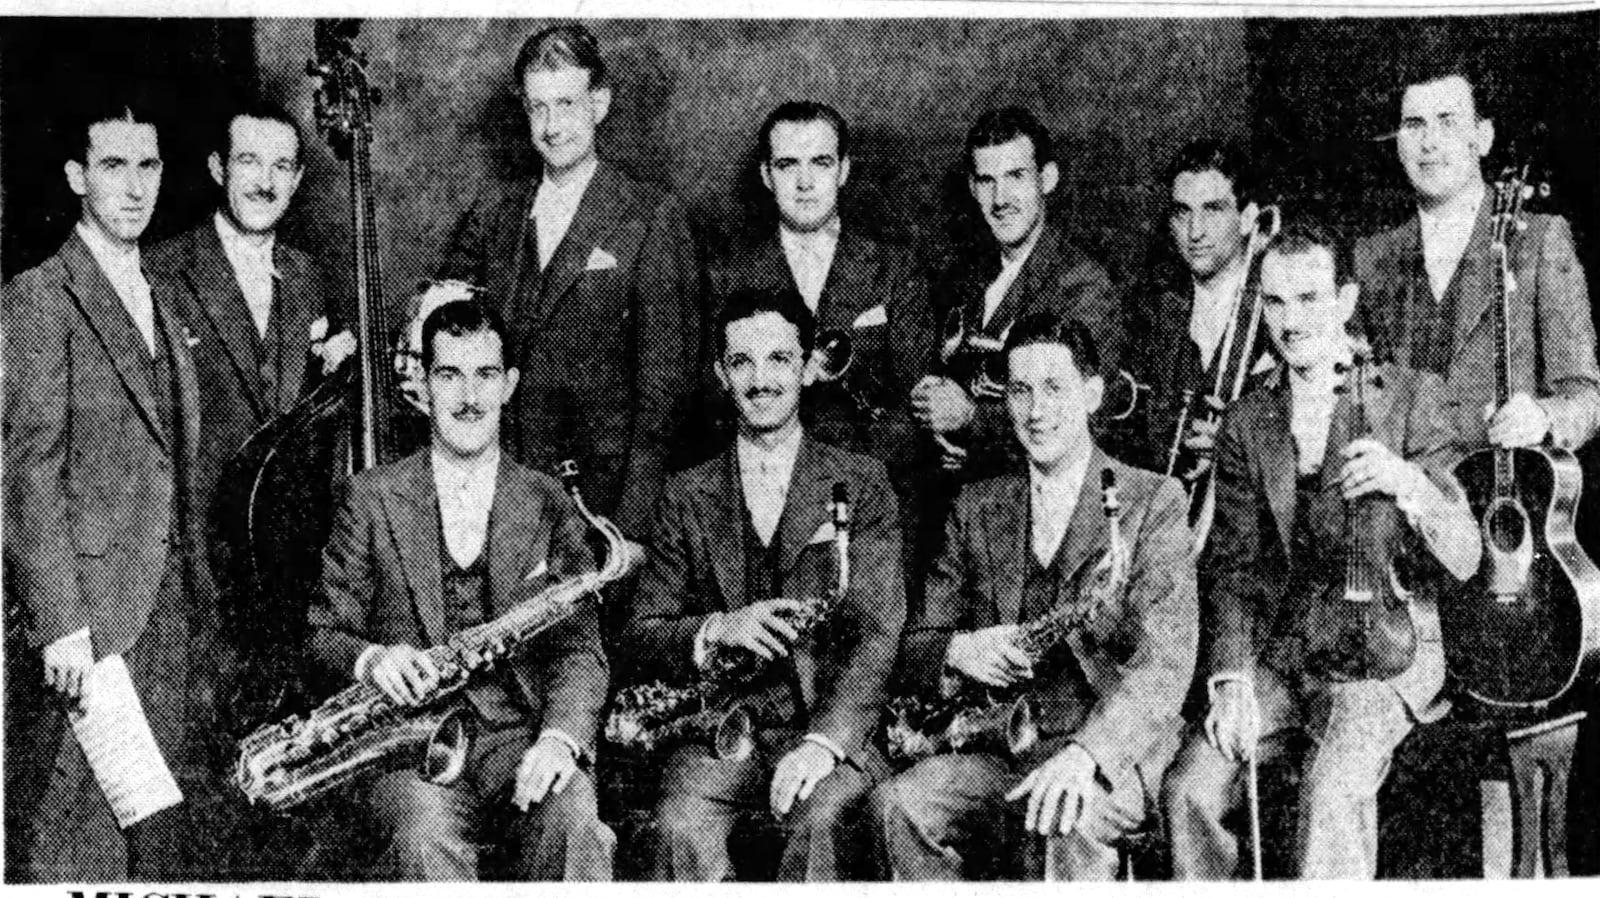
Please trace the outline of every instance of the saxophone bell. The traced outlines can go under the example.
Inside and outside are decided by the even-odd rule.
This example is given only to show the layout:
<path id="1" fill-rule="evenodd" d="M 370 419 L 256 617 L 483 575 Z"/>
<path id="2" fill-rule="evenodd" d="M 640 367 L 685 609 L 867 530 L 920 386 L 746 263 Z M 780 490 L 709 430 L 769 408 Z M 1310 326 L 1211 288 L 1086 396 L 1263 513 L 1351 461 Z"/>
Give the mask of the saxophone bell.
<path id="1" fill-rule="evenodd" d="M 1007 718 L 1005 732 L 1008 749 L 1013 757 L 1020 756 L 1039 742 L 1039 728 L 1033 702 L 1030 696 L 1024 696 L 1014 700 Z"/>
<path id="2" fill-rule="evenodd" d="M 465 708 L 457 708 L 442 717 L 421 752 L 417 771 L 420 778 L 434 785 L 447 786 L 457 782 L 464 773 L 469 753 L 476 736 L 477 722 Z"/>
<path id="3" fill-rule="evenodd" d="M 749 757 L 754 749 L 754 721 L 752 715 L 742 707 L 736 707 L 725 714 L 719 722 L 713 735 L 713 749 L 716 757 L 720 760 L 742 761 Z"/>
<path id="4" fill-rule="evenodd" d="M 849 370 L 853 361 L 853 338 L 847 330 L 836 328 L 828 328 L 820 331 L 817 335 L 812 355 L 813 373 L 818 382 L 832 382 L 840 380 Z"/>

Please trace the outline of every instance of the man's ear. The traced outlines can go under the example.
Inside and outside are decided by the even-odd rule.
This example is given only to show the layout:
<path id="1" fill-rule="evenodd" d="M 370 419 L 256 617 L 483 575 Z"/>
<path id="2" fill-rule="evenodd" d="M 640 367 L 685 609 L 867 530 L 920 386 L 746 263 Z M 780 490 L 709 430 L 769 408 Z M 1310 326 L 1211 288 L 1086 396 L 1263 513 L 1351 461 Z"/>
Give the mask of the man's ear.
<path id="1" fill-rule="evenodd" d="M 510 367 L 506 369 L 506 382 L 502 397 L 502 401 L 508 400 L 513 394 L 520 380 L 520 370 L 515 367 Z"/>
<path id="2" fill-rule="evenodd" d="M 225 172 L 220 158 L 218 154 L 214 152 L 207 157 L 207 166 L 213 180 L 219 187 L 225 186 Z"/>
<path id="3" fill-rule="evenodd" d="M 759 168 L 761 180 L 765 187 L 771 192 L 775 193 L 771 171 L 770 161 L 765 161 L 760 164 Z"/>
<path id="4" fill-rule="evenodd" d="M 596 88 L 592 88 L 590 92 L 591 102 L 594 113 L 595 121 L 597 125 L 605 120 L 608 114 L 612 99 L 611 89 L 607 86 L 603 86 Z"/>
<path id="5" fill-rule="evenodd" d="M 1041 170 L 1042 180 L 1042 193 L 1049 194 L 1053 192 L 1057 185 L 1059 180 L 1059 169 L 1055 161 L 1045 163 Z"/>
<path id="6" fill-rule="evenodd" d="M 1252 201 L 1245 205 L 1240 214 L 1240 237 L 1246 237 L 1253 233 L 1256 229 L 1260 213 L 1260 208 L 1258 204 Z"/>
<path id="7" fill-rule="evenodd" d="M 1353 319 L 1360 291 L 1360 284 L 1354 280 L 1339 287 L 1337 295 L 1340 314 L 1344 323 L 1348 325 Z"/>
<path id="8" fill-rule="evenodd" d="M 1099 410 L 1104 398 L 1105 386 L 1104 379 L 1098 374 L 1093 374 L 1083 379 L 1085 410 L 1087 414 L 1092 415 Z"/>
<path id="9" fill-rule="evenodd" d="M 1479 120 L 1475 126 L 1473 143 L 1479 159 L 1487 157 L 1493 146 L 1495 138 L 1495 129 L 1493 121 L 1487 117 Z"/>
<path id="10" fill-rule="evenodd" d="M 69 187 L 74 194 L 80 197 L 86 196 L 87 191 L 85 180 L 85 172 L 83 164 L 75 160 L 69 160 L 63 165 Z"/>
<path id="11" fill-rule="evenodd" d="M 717 380 L 722 389 L 731 393 L 733 388 L 729 379 L 724 365 L 720 359 L 713 363 L 713 369 Z"/>
<path id="12" fill-rule="evenodd" d="M 850 159 L 847 155 L 840 160 L 840 165 L 839 186 L 843 186 L 847 183 L 850 171 Z"/>

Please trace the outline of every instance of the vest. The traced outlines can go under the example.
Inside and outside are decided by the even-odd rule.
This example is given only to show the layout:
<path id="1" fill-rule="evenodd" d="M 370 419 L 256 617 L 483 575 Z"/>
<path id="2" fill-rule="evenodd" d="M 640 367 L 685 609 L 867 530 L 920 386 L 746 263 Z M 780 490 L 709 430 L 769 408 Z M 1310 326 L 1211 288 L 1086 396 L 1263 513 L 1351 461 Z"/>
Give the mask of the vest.
<path id="1" fill-rule="evenodd" d="M 444 536 L 441 514 L 439 537 L 439 562 L 441 566 L 441 596 L 446 618 L 446 629 L 452 633 L 484 623 L 494 617 L 489 570 L 489 560 L 492 550 L 491 542 L 487 537 L 480 553 L 468 567 L 462 568 L 450 554 Z M 479 684 L 467 689 L 467 696 L 480 715 L 493 727 L 520 724 L 526 721 L 526 714 L 507 687 L 506 668 L 500 666 Z"/>
<path id="2" fill-rule="evenodd" d="M 1453 354 L 1453 333 L 1459 290 L 1456 286 L 1457 278 L 1453 278 L 1443 297 L 1435 301 L 1421 251 L 1413 259 L 1412 289 L 1406 291 L 1404 309 L 1405 351 L 1409 354 L 1405 362 L 1409 367 L 1445 376 Z"/>

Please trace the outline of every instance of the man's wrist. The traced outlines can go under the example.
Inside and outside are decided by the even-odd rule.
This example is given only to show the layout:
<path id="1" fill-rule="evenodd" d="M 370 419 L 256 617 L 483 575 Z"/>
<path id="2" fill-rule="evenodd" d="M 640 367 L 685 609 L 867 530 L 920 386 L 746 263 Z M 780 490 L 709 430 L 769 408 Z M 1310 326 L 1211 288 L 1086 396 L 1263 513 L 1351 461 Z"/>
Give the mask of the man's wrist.
<path id="1" fill-rule="evenodd" d="M 535 742 L 552 741 L 561 745 L 569 750 L 574 761 L 581 761 L 585 754 L 582 746 L 575 738 L 560 729 L 552 728 L 544 728 L 539 735 Z"/>
<path id="2" fill-rule="evenodd" d="M 1247 671 L 1226 671 L 1212 675 L 1207 682 L 1208 699 L 1214 704 L 1221 686 L 1231 683 L 1243 685 L 1249 691 L 1253 692 L 1253 678 Z"/>
<path id="3" fill-rule="evenodd" d="M 371 666 L 378 654 L 383 650 L 384 646 L 375 643 L 369 645 L 361 651 L 356 660 L 353 671 L 356 682 L 368 682 Z"/>
<path id="4" fill-rule="evenodd" d="M 804 742 L 815 744 L 826 750 L 833 758 L 836 763 L 843 762 L 846 758 L 846 754 L 836 741 L 824 734 L 815 732 L 805 734 L 803 738 Z"/>

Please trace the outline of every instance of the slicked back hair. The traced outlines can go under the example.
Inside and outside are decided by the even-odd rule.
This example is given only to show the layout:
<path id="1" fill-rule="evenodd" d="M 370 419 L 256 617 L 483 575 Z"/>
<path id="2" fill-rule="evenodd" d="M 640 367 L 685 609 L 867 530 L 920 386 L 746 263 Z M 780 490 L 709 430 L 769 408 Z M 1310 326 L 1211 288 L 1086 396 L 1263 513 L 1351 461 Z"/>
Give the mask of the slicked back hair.
<path id="1" fill-rule="evenodd" d="M 719 361 L 728 349 L 727 328 L 733 323 L 768 313 L 777 314 L 796 327 L 802 351 L 809 356 L 814 346 L 816 325 L 814 316 L 796 289 L 788 287 L 777 289 L 761 289 L 751 288 L 734 291 L 728 295 L 717 317 L 715 328 L 717 356 Z"/>
<path id="2" fill-rule="evenodd" d="M 591 90 L 607 85 L 607 68 L 599 48 L 598 41 L 583 24 L 572 23 L 549 27 L 530 36 L 523 44 L 515 60 L 513 71 L 516 89 L 521 92 L 528 71 L 552 71 L 569 68 L 577 68 L 587 71 Z"/>
<path id="3" fill-rule="evenodd" d="M 981 115 L 968 132 L 965 147 L 967 167 L 969 174 L 975 171 L 975 150 L 1006 144 L 1020 137 L 1027 137 L 1032 146 L 1035 164 L 1040 169 L 1053 160 L 1051 138 L 1048 128 L 1036 118 L 1032 112 L 1021 107 L 1009 106 L 987 111 Z"/>
<path id="4" fill-rule="evenodd" d="M 457 338 L 477 333 L 495 333 L 501 338 L 502 367 L 506 369 L 513 367 L 514 354 L 510 336 L 499 312 L 491 306 L 475 299 L 467 299 L 448 302 L 436 307 L 423 322 L 421 355 L 424 372 L 430 371 L 435 357 L 435 339 L 441 332 Z"/>

